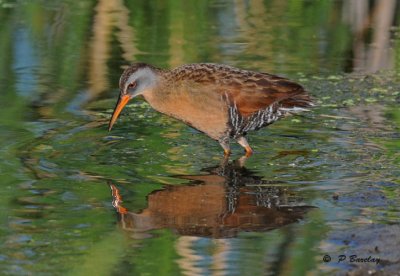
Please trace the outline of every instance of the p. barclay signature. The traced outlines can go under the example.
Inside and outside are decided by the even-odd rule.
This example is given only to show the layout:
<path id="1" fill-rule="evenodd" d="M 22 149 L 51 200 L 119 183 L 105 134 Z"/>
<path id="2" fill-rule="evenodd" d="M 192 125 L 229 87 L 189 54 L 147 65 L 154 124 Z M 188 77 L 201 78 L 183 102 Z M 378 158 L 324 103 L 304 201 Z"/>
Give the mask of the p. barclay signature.
<path id="1" fill-rule="evenodd" d="M 379 264 L 380 260 L 380 258 L 378 257 L 366 256 L 368 257 L 360 257 L 357 255 L 348 255 L 350 256 L 344 255 L 339 255 L 337 259 L 337 263 L 342 263 L 346 262 L 353 263 L 372 263 Z M 325 262 L 331 262 L 332 259 L 330 255 L 324 255 L 323 260 Z"/>
<path id="2" fill-rule="evenodd" d="M 380 259 L 379 257 L 374 257 L 370 256 L 366 257 L 360 257 L 357 255 L 352 255 L 348 256 L 348 257 L 345 255 L 339 255 L 338 258 L 338 263 L 346 261 L 347 257 L 348 258 L 349 262 L 352 263 L 371 263 L 373 262 L 379 265 Z"/>

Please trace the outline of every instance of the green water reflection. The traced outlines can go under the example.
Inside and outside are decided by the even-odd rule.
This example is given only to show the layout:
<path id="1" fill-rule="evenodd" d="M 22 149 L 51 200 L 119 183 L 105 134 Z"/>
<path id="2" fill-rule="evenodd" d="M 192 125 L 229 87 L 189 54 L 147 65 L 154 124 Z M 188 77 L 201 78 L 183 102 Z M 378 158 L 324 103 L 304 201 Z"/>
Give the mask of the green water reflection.
<path id="1" fill-rule="evenodd" d="M 321 258 L 329 252 L 333 257 L 358 248 L 355 244 L 336 239 L 342 232 L 374 225 L 399 225 L 400 145 L 399 77 L 400 59 L 399 13 L 397 1 L 378 1 L 357 6 L 353 1 L 188 1 L 8 1 L 0 1 L 0 173 L 1 177 L 0 208 L 0 269 L 4 275 L 49 274 L 94 275 L 147 274 L 153 275 L 208 274 L 222 272 L 229 275 L 243 275 L 329 273 L 354 268 L 347 264 L 324 263 Z M 192 62 L 217 62 L 284 75 L 301 82 L 317 100 L 318 106 L 312 113 L 285 119 L 249 137 L 256 153 L 239 169 L 234 169 L 228 177 L 219 170 L 222 157 L 219 144 L 178 122 L 157 113 L 141 100 L 134 101 L 126 110 L 111 133 L 107 133 L 107 123 L 118 92 L 118 79 L 124 66 L 137 59 L 168 68 Z M 237 193 L 251 198 L 248 208 L 255 208 L 257 197 L 279 199 L 278 208 L 314 206 L 289 223 L 284 223 L 284 216 L 275 216 L 278 225 L 254 230 L 254 223 L 234 227 L 235 235 L 212 238 L 208 235 L 181 233 L 168 223 L 158 225 L 145 232 L 121 227 L 121 216 L 115 210 L 109 184 L 116 186 L 129 213 L 142 215 L 151 210 L 151 197 L 171 191 L 203 191 L 194 200 L 210 194 L 219 195 L 219 199 L 208 198 L 210 206 L 220 200 L 221 206 L 229 206 L 229 192 L 203 192 L 214 180 L 225 189 L 242 187 L 253 183 L 255 178 L 263 189 L 279 189 L 279 194 L 263 193 L 253 187 Z M 382 258 L 393 259 L 380 244 Z M 241 148 L 235 147 L 233 160 L 240 158 Z M 251 172 L 238 180 L 242 170 Z"/>

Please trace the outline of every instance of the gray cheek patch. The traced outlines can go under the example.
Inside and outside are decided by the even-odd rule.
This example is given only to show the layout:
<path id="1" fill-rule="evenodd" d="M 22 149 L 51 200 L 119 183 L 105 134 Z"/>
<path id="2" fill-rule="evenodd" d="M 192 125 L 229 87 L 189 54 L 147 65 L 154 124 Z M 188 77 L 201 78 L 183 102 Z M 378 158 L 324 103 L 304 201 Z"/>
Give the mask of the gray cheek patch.
<path id="1" fill-rule="evenodd" d="M 127 86 L 131 83 L 135 81 L 137 82 L 137 86 L 135 89 L 136 93 L 134 94 L 138 95 L 140 94 L 147 88 L 154 86 L 156 82 L 156 76 L 154 72 L 148 68 L 139 68 L 135 73 L 130 76 L 125 84 L 124 91 L 127 91 Z"/>

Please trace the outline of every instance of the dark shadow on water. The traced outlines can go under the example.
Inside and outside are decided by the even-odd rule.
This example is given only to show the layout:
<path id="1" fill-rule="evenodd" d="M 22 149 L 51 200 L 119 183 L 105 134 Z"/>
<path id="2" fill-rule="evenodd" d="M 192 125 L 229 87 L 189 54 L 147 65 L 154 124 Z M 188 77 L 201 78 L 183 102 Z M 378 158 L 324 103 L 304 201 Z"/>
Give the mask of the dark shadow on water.
<path id="1" fill-rule="evenodd" d="M 117 211 L 120 225 L 124 230 L 142 233 L 150 230 L 166 228 L 171 229 L 181 235 L 220 238 L 235 237 L 239 232 L 248 231 L 258 232 L 271 230 L 289 224 L 297 222 L 313 207 L 304 205 L 294 192 L 290 191 L 282 182 L 264 180 L 237 162 L 224 162 L 218 166 L 203 169 L 200 175 L 179 175 L 174 177 L 189 180 L 189 184 L 175 185 L 167 185 L 162 189 L 153 191 L 147 195 L 147 207 L 139 212 L 131 212 L 121 205 L 122 198 L 116 185 L 109 183 L 112 192 L 113 204 Z"/>

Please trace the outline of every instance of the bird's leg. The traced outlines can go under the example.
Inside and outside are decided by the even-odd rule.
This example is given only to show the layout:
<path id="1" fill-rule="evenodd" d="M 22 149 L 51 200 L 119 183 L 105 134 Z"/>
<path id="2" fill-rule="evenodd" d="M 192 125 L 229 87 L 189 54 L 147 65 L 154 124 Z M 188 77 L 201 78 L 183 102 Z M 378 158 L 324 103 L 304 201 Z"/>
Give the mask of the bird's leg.
<path id="1" fill-rule="evenodd" d="M 229 137 L 223 137 L 225 138 L 221 138 L 219 141 L 220 144 L 224 150 L 224 156 L 227 157 L 231 154 L 231 152 L 229 142 Z"/>
<path id="2" fill-rule="evenodd" d="M 237 142 L 244 148 L 246 152 L 245 156 L 248 157 L 250 157 L 253 153 L 253 151 L 249 144 L 244 136 L 241 136 L 237 138 Z"/>

